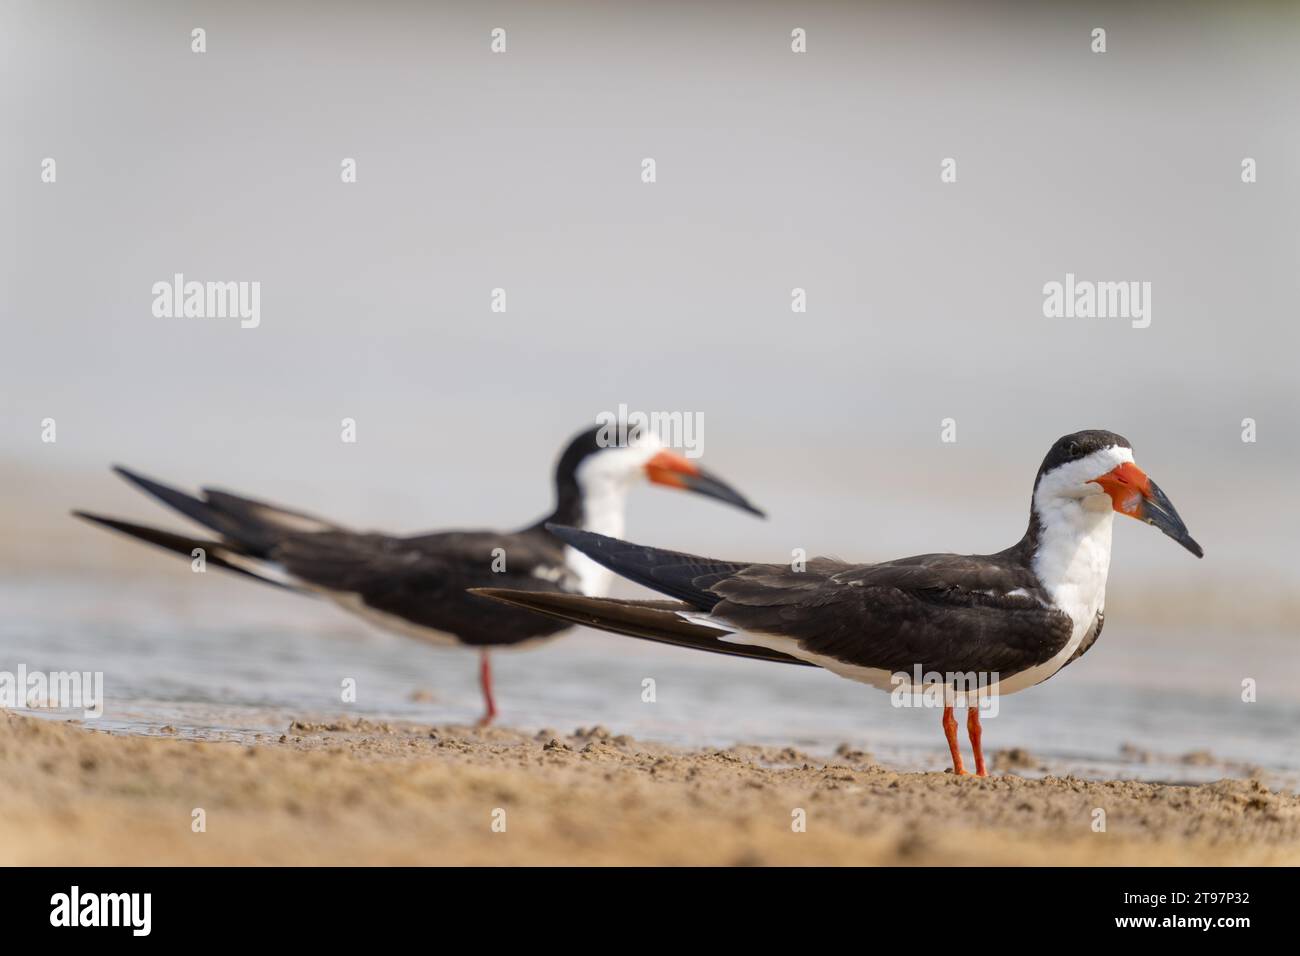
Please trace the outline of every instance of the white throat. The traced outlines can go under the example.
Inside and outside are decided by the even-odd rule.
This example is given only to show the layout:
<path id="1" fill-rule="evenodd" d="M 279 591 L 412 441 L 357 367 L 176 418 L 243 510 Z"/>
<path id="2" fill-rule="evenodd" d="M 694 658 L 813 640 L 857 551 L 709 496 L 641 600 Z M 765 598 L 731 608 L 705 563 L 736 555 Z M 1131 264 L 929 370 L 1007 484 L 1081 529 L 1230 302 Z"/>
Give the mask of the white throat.
<path id="1" fill-rule="evenodd" d="M 626 500 L 629 489 L 627 485 L 612 483 L 602 483 L 593 488 L 584 489 L 581 525 L 582 529 L 607 536 L 621 538 L 624 532 Z"/>
<path id="2" fill-rule="evenodd" d="M 1038 546 L 1032 562 L 1033 570 L 1055 606 L 1069 614 L 1074 622 L 1074 640 L 1081 639 L 1104 606 L 1106 584 L 1110 561 L 1114 511 L 1110 497 L 1102 494 L 1080 499 L 1060 499 L 1035 508 L 1040 524 Z"/>
<path id="3" fill-rule="evenodd" d="M 623 538 L 625 522 L 624 516 L 627 489 L 612 485 L 604 485 L 594 493 L 590 491 L 584 495 L 581 525 L 582 529 L 610 537 Z M 592 597 L 602 597 L 607 595 L 614 576 L 612 572 L 576 549 L 565 546 L 565 564 L 579 578 L 579 587 L 584 595 Z"/>
<path id="4" fill-rule="evenodd" d="M 1070 615 L 1074 624 L 1073 644 L 1077 644 L 1092 626 L 1098 613 L 1104 608 L 1106 584 L 1110 561 L 1114 513 L 1112 501 L 1092 479 L 1108 472 L 1119 465 L 1133 460 L 1131 449 L 1113 446 L 1057 468 L 1042 477 L 1035 491 L 1032 506 L 1040 524 L 1038 546 L 1032 562 L 1033 570 L 1056 606 Z"/>
<path id="5" fill-rule="evenodd" d="M 629 447 L 609 449 L 590 456 L 579 468 L 576 477 L 582 497 L 582 510 L 580 525 L 583 530 L 621 539 L 624 535 L 626 501 L 629 491 L 644 475 L 644 464 L 658 451 L 657 443 L 645 442 Z M 574 548 L 565 547 L 565 565 L 579 578 L 579 586 L 583 594 L 594 597 L 606 596 L 614 574 Z"/>

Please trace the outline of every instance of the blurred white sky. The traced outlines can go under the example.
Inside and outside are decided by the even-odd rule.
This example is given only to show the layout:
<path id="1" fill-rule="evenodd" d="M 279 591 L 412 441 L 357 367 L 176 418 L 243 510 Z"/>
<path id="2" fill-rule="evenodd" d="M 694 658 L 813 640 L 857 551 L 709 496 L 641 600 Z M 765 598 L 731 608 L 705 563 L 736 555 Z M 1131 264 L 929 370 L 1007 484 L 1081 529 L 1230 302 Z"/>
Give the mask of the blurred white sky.
<path id="1" fill-rule="evenodd" d="M 1170 577 L 1193 589 L 1247 573 L 1298 579 L 1290 558 L 1297 531 L 1297 214 L 1300 210 L 1300 15 L 1280 5 L 1108 8 L 950 6 L 591 4 L 306 4 L 7 3 L 0 14 L 0 307 L 2 314 L 0 465 L 11 551 L 45 531 L 59 543 L 91 535 L 64 518 L 71 505 L 161 517 L 104 470 L 116 460 L 187 486 L 211 483 L 391 530 L 524 523 L 548 507 L 551 461 L 566 438 L 605 409 L 682 410 L 705 415 L 704 460 L 773 514 L 769 523 L 648 489 L 634 498 L 629 535 L 730 556 L 781 557 L 793 547 L 870 559 L 931 550 L 997 550 L 1020 536 L 1035 468 L 1054 438 L 1083 426 L 1123 432 L 1207 549 L 1202 563 L 1138 524 L 1120 531 L 1115 574 Z M 241 331 L 237 320 L 155 319 L 150 286 L 177 271 L 192 279 L 262 282 L 261 328 Z M 1065 276 L 1153 283 L 1153 323 L 1042 317 L 1042 287 Z M 508 54 L 487 52 L 494 26 L 508 29 Z M 1089 52 L 1091 27 L 1107 28 L 1109 53 Z M 957 418 L 958 444 L 939 444 L 940 420 Z M 342 417 L 358 419 L 358 444 L 338 441 Z M 809 313 L 790 313 L 790 289 L 808 289 Z M 358 159 L 359 183 L 339 183 L 342 158 Z M 808 30 L 808 54 L 788 51 L 794 26 Z M 492 288 L 507 288 L 509 312 L 488 311 Z M 42 418 L 58 420 L 58 444 L 40 443 Z M 1258 419 L 1259 443 L 1240 442 L 1240 421 Z M 958 183 L 940 184 L 939 162 L 957 159 Z M 1244 156 L 1258 160 L 1259 183 L 1240 183 Z M 192 27 L 206 28 L 208 53 L 189 52 Z M 39 181 L 44 157 L 58 160 L 58 184 Z M 645 156 L 659 164 L 654 186 L 638 181 Z"/>

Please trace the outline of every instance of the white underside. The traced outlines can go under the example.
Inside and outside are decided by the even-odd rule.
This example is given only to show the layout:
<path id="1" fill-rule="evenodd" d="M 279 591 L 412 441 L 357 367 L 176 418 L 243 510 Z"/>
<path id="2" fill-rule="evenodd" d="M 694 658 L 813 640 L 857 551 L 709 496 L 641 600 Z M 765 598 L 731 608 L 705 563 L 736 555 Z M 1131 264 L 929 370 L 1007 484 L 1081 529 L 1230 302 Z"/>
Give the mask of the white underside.
<path id="1" fill-rule="evenodd" d="M 320 589 L 312 589 L 328 598 L 341 608 L 351 614 L 382 630 L 408 637 L 436 646 L 455 647 L 466 646 L 453 635 L 433 628 L 418 625 L 399 616 L 382 611 L 366 605 L 359 594 L 348 592 L 336 592 Z"/>
<path id="2" fill-rule="evenodd" d="M 831 657 L 806 651 L 796 640 L 785 636 L 762 633 L 735 632 L 718 638 L 728 643 L 755 645 L 768 648 L 817 665 L 842 677 L 888 691 L 894 689 L 893 674 L 889 670 L 850 664 Z"/>

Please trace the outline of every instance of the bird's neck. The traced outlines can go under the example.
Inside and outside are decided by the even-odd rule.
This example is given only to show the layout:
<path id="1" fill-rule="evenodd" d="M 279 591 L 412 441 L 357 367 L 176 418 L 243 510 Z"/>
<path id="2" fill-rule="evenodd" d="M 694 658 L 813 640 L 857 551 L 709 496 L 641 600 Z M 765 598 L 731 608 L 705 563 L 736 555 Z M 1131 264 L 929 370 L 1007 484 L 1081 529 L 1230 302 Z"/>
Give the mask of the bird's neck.
<path id="1" fill-rule="evenodd" d="M 545 521 L 574 527 L 612 537 L 621 537 L 624 531 L 626 501 L 629 488 L 627 483 L 622 481 L 597 479 L 584 482 L 560 483 L 557 488 L 557 500 L 555 509 Z"/>
<path id="2" fill-rule="evenodd" d="M 1104 606 L 1106 584 L 1110 561 L 1114 512 L 1109 496 L 1099 495 L 1086 498 L 1056 498 L 1034 501 L 1029 527 L 1022 542 L 1025 559 L 1054 605 L 1069 614 L 1078 626 L 1088 627 Z"/>
<path id="3" fill-rule="evenodd" d="M 576 527 L 610 537 L 620 538 L 624 535 L 626 498 L 629 488 L 627 482 L 611 479 L 589 478 L 580 485 L 576 482 L 568 486 L 561 484 L 558 489 L 556 509 L 547 521 Z M 571 546 L 563 550 L 565 564 L 577 576 L 581 592 L 588 596 L 598 597 L 607 595 L 614 574 Z"/>

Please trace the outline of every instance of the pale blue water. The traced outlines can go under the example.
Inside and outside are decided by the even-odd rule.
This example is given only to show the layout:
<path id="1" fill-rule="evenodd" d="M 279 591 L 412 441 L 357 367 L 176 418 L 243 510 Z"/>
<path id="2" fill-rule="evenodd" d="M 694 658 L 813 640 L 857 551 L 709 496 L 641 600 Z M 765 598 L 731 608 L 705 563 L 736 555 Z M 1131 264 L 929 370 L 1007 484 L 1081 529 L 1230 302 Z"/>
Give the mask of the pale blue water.
<path id="1" fill-rule="evenodd" d="M 153 734 L 170 724 L 180 736 L 245 739 L 284 732 L 292 719 L 322 719 L 348 715 L 439 724 L 472 722 L 480 712 L 476 655 L 375 632 L 329 605 L 217 575 L 195 576 L 179 561 L 174 573 L 13 577 L 0 586 L 0 669 L 104 671 L 106 711 L 93 725 L 114 732 Z M 1257 766 L 1270 784 L 1295 789 L 1300 781 L 1300 668 L 1291 638 L 1138 631 L 1110 619 L 1102 640 L 1084 660 L 1042 686 L 1001 700 L 1001 714 L 984 722 L 987 752 L 1023 746 L 1054 774 L 1189 781 L 1244 775 Z M 938 769 L 948 762 L 937 711 L 895 709 L 885 694 L 821 671 L 719 657 L 588 631 L 578 631 L 535 650 L 495 655 L 500 722 L 513 728 L 564 730 L 596 724 L 643 739 L 686 745 L 723 746 L 739 742 L 793 747 L 827 757 L 842 743 L 867 751 L 883 764 L 908 769 Z M 1241 679 L 1258 681 L 1258 701 L 1241 702 Z M 341 702 L 343 679 L 356 680 L 357 702 Z M 642 680 L 656 680 L 656 702 L 642 702 Z M 1212 762 L 1185 761 L 1184 754 L 1209 750 Z M 1143 761 L 1124 751 L 1126 744 L 1149 753 Z"/>

